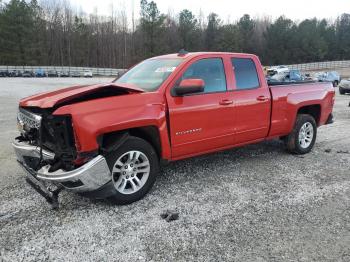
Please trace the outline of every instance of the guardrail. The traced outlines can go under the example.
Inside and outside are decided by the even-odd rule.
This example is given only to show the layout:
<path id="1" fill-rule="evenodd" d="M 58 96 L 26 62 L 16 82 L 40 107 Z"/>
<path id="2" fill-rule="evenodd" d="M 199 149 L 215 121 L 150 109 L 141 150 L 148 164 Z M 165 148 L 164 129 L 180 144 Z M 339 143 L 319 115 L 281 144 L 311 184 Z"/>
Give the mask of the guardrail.
<path id="1" fill-rule="evenodd" d="M 350 68 L 350 60 L 344 60 L 342 61 L 330 61 L 318 62 L 308 63 L 296 64 L 286 65 L 288 68 L 293 69 L 297 69 L 303 71 L 311 71 L 335 69 L 344 68 Z"/>
<path id="2" fill-rule="evenodd" d="M 83 75 L 84 70 L 88 70 L 92 71 L 93 75 L 102 76 L 117 76 L 122 74 L 127 70 L 123 69 L 106 68 L 84 67 L 79 67 L 57 66 L 1 66 L 0 64 L 0 71 L 4 70 L 9 71 L 15 70 L 26 71 L 30 71 L 34 72 L 37 70 L 44 70 L 45 72 L 53 70 L 59 72 L 79 72 L 80 75 Z"/>

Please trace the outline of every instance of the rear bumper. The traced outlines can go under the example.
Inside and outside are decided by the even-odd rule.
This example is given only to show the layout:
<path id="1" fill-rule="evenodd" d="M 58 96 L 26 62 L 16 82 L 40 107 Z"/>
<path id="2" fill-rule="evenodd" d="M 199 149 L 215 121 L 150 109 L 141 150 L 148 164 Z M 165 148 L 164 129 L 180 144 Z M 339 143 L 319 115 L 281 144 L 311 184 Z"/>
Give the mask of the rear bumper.
<path id="1" fill-rule="evenodd" d="M 62 184 L 67 190 L 80 193 L 96 191 L 110 181 L 111 181 L 111 174 L 105 158 L 101 155 L 99 155 L 83 165 L 73 170 L 68 171 L 60 169 L 50 173 L 50 165 L 46 165 L 35 171 L 32 164 L 38 163 L 40 156 L 40 148 L 29 144 L 27 142 L 16 140 L 12 144 L 16 154 L 18 162 L 25 171 L 39 180 Z M 49 161 L 54 159 L 55 154 L 46 150 L 42 150 L 43 156 L 43 160 Z"/>

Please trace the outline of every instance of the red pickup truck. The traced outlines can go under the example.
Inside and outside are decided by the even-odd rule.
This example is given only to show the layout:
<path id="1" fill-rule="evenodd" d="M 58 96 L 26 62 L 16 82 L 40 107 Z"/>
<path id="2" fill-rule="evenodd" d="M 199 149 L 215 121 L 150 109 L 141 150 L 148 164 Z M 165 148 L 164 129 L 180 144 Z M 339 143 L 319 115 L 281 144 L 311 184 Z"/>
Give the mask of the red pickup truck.
<path id="1" fill-rule="evenodd" d="M 291 153 L 302 154 L 309 152 L 314 145 L 318 126 L 331 123 L 335 92 L 331 83 L 293 83 L 268 85 L 263 74 L 263 69 L 257 56 L 248 54 L 207 52 L 197 53 L 181 53 L 149 58 L 136 65 L 118 79 L 110 83 L 87 86 L 77 86 L 32 96 L 21 100 L 19 105 L 18 124 L 21 135 L 14 140 L 13 144 L 19 163 L 27 172 L 27 180 L 50 202 L 54 202 L 58 193 L 62 188 L 91 197 L 112 199 L 119 204 L 126 204 L 140 199 L 148 192 L 154 183 L 162 161 L 172 161 L 276 138 L 282 138 Z M 50 190 L 44 185 L 51 184 Z"/>

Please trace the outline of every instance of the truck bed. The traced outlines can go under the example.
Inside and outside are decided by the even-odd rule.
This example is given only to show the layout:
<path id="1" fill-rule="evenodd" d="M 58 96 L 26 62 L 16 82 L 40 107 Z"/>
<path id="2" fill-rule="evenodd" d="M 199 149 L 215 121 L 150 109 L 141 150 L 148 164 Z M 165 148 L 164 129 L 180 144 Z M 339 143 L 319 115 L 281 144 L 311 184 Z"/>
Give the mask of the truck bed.
<path id="1" fill-rule="evenodd" d="M 320 82 L 310 82 L 302 83 L 292 83 L 276 85 L 269 85 L 272 99 L 271 108 L 271 123 L 269 136 L 284 135 L 289 134 L 292 129 L 295 122 L 295 118 L 299 110 L 305 106 L 313 106 L 313 110 L 319 111 L 320 115 L 319 119 L 316 119 L 318 125 L 322 125 L 326 123 L 328 118 L 332 111 L 332 107 L 334 102 L 333 96 L 335 92 L 332 83 Z"/>

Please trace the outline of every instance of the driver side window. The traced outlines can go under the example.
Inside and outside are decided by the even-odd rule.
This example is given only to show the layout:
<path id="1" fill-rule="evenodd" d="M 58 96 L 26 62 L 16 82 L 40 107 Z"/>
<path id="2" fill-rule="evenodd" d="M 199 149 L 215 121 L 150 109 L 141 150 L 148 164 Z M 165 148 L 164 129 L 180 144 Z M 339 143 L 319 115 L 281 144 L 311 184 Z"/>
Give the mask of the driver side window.
<path id="1" fill-rule="evenodd" d="M 209 58 L 205 59 L 202 59 L 192 64 L 185 72 L 182 77 L 182 79 L 202 79 L 205 83 L 204 93 L 222 92 L 226 91 L 226 80 L 223 62 L 221 58 Z"/>

